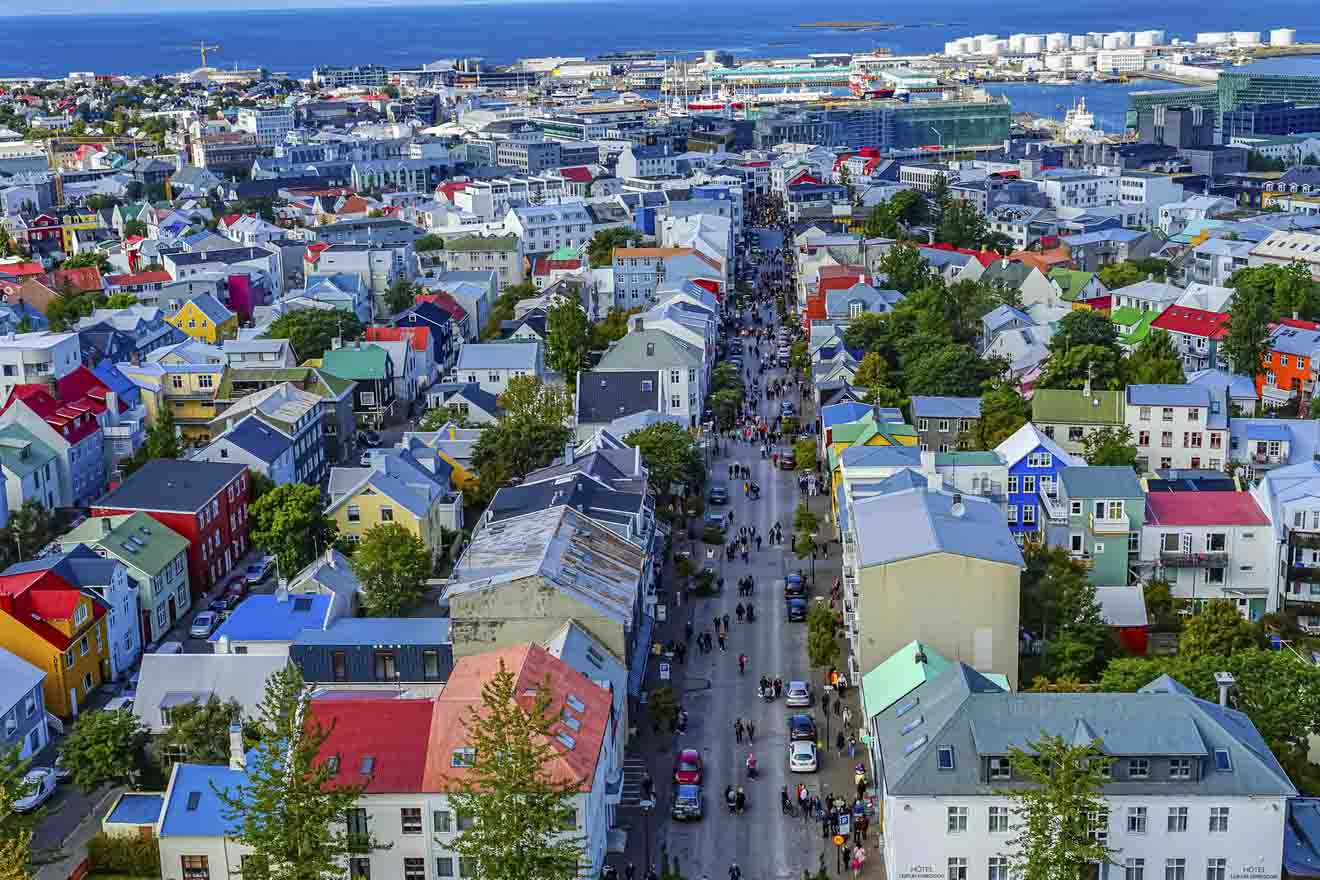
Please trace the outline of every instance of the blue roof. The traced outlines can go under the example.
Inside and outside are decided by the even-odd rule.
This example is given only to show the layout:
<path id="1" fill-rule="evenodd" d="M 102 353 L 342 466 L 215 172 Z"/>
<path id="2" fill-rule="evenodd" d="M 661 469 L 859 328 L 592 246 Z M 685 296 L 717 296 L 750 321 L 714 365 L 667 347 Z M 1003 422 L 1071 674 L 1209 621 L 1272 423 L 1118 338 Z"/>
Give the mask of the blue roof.
<path id="1" fill-rule="evenodd" d="M 993 331 L 1015 321 L 1019 321 L 1029 326 L 1034 324 L 1031 318 L 1022 311 L 1011 306 L 1001 305 L 993 309 L 981 318 L 982 322 L 986 329 Z"/>
<path id="2" fill-rule="evenodd" d="M 1320 877 L 1320 799 L 1306 798 L 1296 798 L 1288 800 L 1288 816 L 1284 827 L 1283 856 L 1283 868 L 1289 877 L 1302 878 Z"/>
<path id="3" fill-rule="evenodd" d="M 1147 406 L 1171 406 L 1210 407 L 1210 390 L 1203 386 L 1180 384 L 1135 384 L 1127 386 L 1127 401 L 1128 405 Z"/>
<path id="4" fill-rule="evenodd" d="M 1140 231 L 1117 228 L 1112 228 L 1084 234 L 1064 237 L 1063 241 L 1070 246 L 1083 245 L 1113 241 L 1130 242 L 1137 240 L 1146 233 Z"/>
<path id="5" fill-rule="evenodd" d="M 842 464 L 846 467 L 911 467 L 920 465 L 920 449 L 915 446 L 854 446 L 844 449 L 841 455 Z"/>
<path id="6" fill-rule="evenodd" d="M 1284 325 L 1280 325 L 1275 329 L 1268 342 L 1269 348 L 1276 352 L 1300 355 L 1308 357 L 1313 356 L 1314 351 L 1320 344 L 1320 332 L 1307 330 Z"/>
<path id="7" fill-rule="evenodd" d="M 249 415 L 216 440 L 227 440 L 261 460 L 272 463 L 292 446 L 292 440 L 254 415 Z"/>
<path id="8" fill-rule="evenodd" d="M 1263 423 L 1254 421 L 1247 426 L 1246 437 L 1250 440 L 1278 441 L 1285 442 L 1290 441 L 1290 433 L 1286 425 Z"/>
<path id="9" fill-rule="evenodd" d="M 1022 567 L 1023 557 L 998 506 L 987 500 L 971 496 L 962 496 L 962 510 L 955 512 L 952 495 L 923 488 L 912 488 L 877 495 L 855 502 L 852 511 L 854 532 L 866 538 L 858 544 L 858 565 L 862 568 L 891 563 L 937 553 L 946 553 Z"/>
<path id="10" fill-rule="evenodd" d="M 223 636 L 233 641 L 282 641 L 293 642 L 304 630 L 327 626 L 327 615 L 330 609 L 332 596 L 318 595 L 291 595 L 281 601 L 274 595 L 251 595 L 239 604 L 211 637 L 209 641 L 216 642 Z"/>
<path id="11" fill-rule="evenodd" d="M 201 837 L 235 836 L 240 828 L 224 818 L 228 808 L 216 793 L 217 789 L 223 791 L 233 791 L 246 782 L 246 772 L 222 766 L 179 763 L 175 765 L 175 770 L 161 822 L 160 836 Z"/>
<path id="12" fill-rule="evenodd" d="M 1320 420 L 1306 419 L 1257 419 L 1235 418 L 1230 421 L 1230 446 L 1236 456 L 1248 454 L 1245 444 L 1254 440 L 1269 441 L 1275 440 L 1288 442 L 1288 464 L 1295 465 L 1314 461 L 1316 453 L 1320 451 Z"/>
<path id="13" fill-rule="evenodd" d="M 308 628 L 298 633 L 294 643 L 301 645 L 377 645 L 381 644 L 400 645 L 429 645 L 446 644 L 450 642 L 450 622 L 448 618 L 340 618 L 331 623 L 328 628 Z"/>
<path id="14" fill-rule="evenodd" d="M 535 370 L 540 346 L 540 342 L 503 342 L 501 343 L 472 343 L 465 345 L 460 349 L 455 371 L 460 373 L 465 370 L 508 369 Z"/>
<path id="15" fill-rule="evenodd" d="M 835 487 L 835 506 L 837 511 L 838 527 L 841 532 L 847 532 L 849 525 L 849 521 L 848 508 L 846 496 L 847 483 L 841 480 Z"/>
<path id="16" fill-rule="evenodd" d="M 1258 400 L 1259 396 L 1253 378 L 1244 375 L 1233 374 L 1223 370 L 1215 369 L 1207 369 L 1188 374 L 1187 379 L 1188 384 L 1207 386 L 1223 389 L 1227 387 L 1230 398 L 1235 400 L 1242 399 Z"/>
<path id="17" fill-rule="evenodd" d="M 862 418 L 873 410 L 870 404 L 851 402 L 844 402 L 823 407 L 820 412 L 823 427 L 827 428 L 840 424 L 852 422 Z"/>
<path id="18" fill-rule="evenodd" d="M 913 418 L 955 418 L 980 419 L 981 399 L 977 397 L 914 396 L 910 399 Z"/>
<path id="19" fill-rule="evenodd" d="M 164 802 L 164 794 L 148 794 L 124 793 L 104 821 L 108 823 L 136 825 L 154 825 L 160 817 L 160 813 Z"/>
<path id="20" fill-rule="evenodd" d="M 190 302 L 217 326 L 236 315 L 217 300 L 212 294 L 204 292 L 191 298 Z"/>

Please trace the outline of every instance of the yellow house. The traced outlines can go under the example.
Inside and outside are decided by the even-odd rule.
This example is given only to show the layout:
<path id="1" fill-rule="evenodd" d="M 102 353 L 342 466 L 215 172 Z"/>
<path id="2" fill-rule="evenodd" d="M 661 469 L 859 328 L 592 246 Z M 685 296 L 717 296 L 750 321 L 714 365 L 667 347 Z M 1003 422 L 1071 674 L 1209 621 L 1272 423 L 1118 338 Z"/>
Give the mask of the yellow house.
<path id="1" fill-rule="evenodd" d="M 74 232 L 81 230 L 88 230 L 100 227 L 101 223 L 99 215 L 94 212 L 82 214 L 74 213 L 66 213 L 61 216 L 62 225 L 61 232 L 62 248 L 66 254 L 72 254 L 74 245 Z"/>
<path id="2" fill-rule="evenodd" d="M 841 475 L 840 458 L 844 450 L 853 446 L 918 446 L 919 437 L 914 428 L 904 423 L 897 411 L 883 411 L 879 420 L 873 408 L 857 420 L 827 427 L 823 440 L 826 444 L 826 457 L 831 475 L 831 495 L 837 486 Z"/>
<path id="3" fill-rule="evenodd" d="M 212 344 L 217 344 L 223 340 L 236 338 L 238 327 L 238 316 L 208 293 L 203 293 L 185 302 L 175 314 L 166 320 L 193 339 Z"/>
<path id="4" fill-rule="evenodd" d="M 48 711 L 62 717 L 73 717 L 95 689 L 110 676 L 106 608 L 53 571 L 39 570 L 0 576 L 0 645 L 47 673 L 42 690 Z"/>
<path id="5" fill-rule="evenodd" d="M 168 407 L 181 436 L 186 442 L 208 442 L 212 436 L 211 425 L 217 414 L 215 396 L 225 377 L 227 368 L 223 355 L 218 349 L 185 342 L 152 363 L 119 365 L 123 373 L 140 388 L 149 426 L 154 426 L 164 408 Z"/>
<path id="6" fill-rule="evenodd" d="M 458 530 L 462 528 L 462 493 L 453 489 L 448 458 L 417 440 L 411 440 L 404 449 L 379 452 L 371 459 L 371 467 L 332 468 L 328 488 L 330 503 L 325 512 L 337 523 L 340 533 L 357 542 L 377 525 L 398 524 L 415 536 L 435 555 L 444 550 L 443 529 Z"/>

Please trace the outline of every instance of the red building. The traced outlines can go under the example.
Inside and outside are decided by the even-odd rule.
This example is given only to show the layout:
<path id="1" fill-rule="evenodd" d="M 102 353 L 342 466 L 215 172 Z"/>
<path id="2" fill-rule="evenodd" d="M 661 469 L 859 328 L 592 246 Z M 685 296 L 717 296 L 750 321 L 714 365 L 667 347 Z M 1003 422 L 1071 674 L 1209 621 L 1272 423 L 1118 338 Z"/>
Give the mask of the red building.
<path id="1" fill-rule="evenodd" d="M 188 561 L 191 586 L 194 597 L 199 597 L 221 583 L 247 552 L 249 527 L 248 509 L 251 478 L 245 465 L 168 459 L 150 460 L 92 509 L 92 516 L 110 516 L 141 511 L 189 540 Z"/>

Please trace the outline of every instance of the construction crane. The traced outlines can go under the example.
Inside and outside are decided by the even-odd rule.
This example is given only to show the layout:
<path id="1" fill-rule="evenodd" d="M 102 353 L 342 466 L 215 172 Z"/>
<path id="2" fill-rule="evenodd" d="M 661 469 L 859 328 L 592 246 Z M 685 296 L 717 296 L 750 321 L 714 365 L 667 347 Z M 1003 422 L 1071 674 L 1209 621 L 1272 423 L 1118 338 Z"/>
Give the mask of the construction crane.
<path id="1" fill-rule="evenodd" d="M 202 69 L 207 67 L 207 53 L 210 52 L 220 51 L 221 47 L 219 44 L 208 44 L 204 41 L 200 41 L 192 46 L 193 49 L 200 52 L 201 64 Z"/>

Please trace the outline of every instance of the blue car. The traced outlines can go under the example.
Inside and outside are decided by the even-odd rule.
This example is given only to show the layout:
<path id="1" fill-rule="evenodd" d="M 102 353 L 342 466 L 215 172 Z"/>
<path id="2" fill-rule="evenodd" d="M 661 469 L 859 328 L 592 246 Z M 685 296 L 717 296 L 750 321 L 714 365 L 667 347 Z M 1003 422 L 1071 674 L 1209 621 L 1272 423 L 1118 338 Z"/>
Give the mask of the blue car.
<path id="1" fill-rule="evenodd" d="M 794 598 L 787 601 L 787 617 L 790 622 L 805 621 L 807 614 L 807 602 L 799 598 Z"/>

